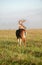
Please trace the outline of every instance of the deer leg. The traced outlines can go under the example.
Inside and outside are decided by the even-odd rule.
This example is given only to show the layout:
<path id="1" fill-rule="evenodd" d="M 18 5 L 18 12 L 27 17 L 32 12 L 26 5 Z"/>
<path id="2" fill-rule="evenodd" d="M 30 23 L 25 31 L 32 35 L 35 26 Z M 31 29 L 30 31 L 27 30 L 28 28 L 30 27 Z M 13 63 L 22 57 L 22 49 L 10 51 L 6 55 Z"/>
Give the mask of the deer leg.
<path id="1" fill-rule="evenodd" d="M 26 46 L 26 39 L 24 37 L 22 40 L 25 46 Z"/>
<path id="2" fill-rule="evenodd" d="M 19 39 L 17 39 L 18 43 L 19 45 Z"/>
<path id="3" fill-rule="evenodd" d="M 25 46 L 26 46 L 26 35 L 24 31 L 23 34 L 22 40 Z"/>
<path id="4" fill-rule="evenodd" d="M 26 47 L 26 39 L 24 39 L 24 44 Z"/>
<path id="5" fill-rule="evenodd" d="M 19 37 L 18 42 L 21 47 L 21 41 L 22 41 Z"/>
<path id="6" fill-rule="evenodd" d="M 21 41 L 23 40 L 19 39 L 20 47 L 21 45 Z"/>

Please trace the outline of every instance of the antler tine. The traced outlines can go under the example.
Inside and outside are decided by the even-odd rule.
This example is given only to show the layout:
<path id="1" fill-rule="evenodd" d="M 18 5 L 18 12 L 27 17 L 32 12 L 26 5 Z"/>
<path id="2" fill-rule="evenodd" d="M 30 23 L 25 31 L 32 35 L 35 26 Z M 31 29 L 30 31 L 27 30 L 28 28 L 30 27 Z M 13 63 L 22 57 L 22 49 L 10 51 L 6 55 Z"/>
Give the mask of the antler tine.
<path id="1" fill-rule="evenodd" d="M 26 21 L 27 20 L 20 20 L 18 21 L 22 23 Z"/>

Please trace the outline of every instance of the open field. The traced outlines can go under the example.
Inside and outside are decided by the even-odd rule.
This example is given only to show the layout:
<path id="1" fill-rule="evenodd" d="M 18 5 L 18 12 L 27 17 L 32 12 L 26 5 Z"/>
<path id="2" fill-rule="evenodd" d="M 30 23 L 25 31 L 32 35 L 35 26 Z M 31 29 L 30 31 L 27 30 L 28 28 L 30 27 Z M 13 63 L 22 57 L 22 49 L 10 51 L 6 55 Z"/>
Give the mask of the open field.
<path id="1" fill-rule="evenodd" d="M 17 40 L 15 35 L 15 31 L 13 30 L 0 30 L 0 65 L 42 65 L 42 30 L 38 30 L 40 29 L 36 30 L 29 30 L 27 31 L 27 35 L 26 48 L 22 43 L 21 47 L 18 45 Z"/>

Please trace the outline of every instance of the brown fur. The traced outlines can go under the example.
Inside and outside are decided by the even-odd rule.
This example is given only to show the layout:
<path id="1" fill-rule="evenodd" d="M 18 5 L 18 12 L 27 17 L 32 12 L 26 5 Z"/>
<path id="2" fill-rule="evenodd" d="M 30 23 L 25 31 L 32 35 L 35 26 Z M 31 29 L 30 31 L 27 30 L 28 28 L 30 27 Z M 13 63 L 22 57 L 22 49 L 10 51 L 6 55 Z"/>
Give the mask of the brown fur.
<path id="1" fill-rule="evenodd" d="M 24 29 L 20 29 L 16 31 L 16 35 L 17 39 L 21 40 L 20 39 L 23 41 L 24 45 L 26 45 L 26 34 L 25 36 L 26 31 Z M 19 43 L 21 45 L 20 43 L 22 42 L 20 40 Z"/>

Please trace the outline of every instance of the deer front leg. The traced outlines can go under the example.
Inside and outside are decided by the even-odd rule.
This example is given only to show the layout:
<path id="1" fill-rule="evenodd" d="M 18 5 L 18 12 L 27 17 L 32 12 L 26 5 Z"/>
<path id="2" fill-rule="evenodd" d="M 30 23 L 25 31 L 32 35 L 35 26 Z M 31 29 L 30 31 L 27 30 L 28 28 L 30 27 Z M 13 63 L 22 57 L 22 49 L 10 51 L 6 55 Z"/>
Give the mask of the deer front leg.
<path id="1" fill-rule="evenodd" d="M 22 40 L 24 44 L 25 47 L 26 45 L 26 39 L 24 37 Z"/>

